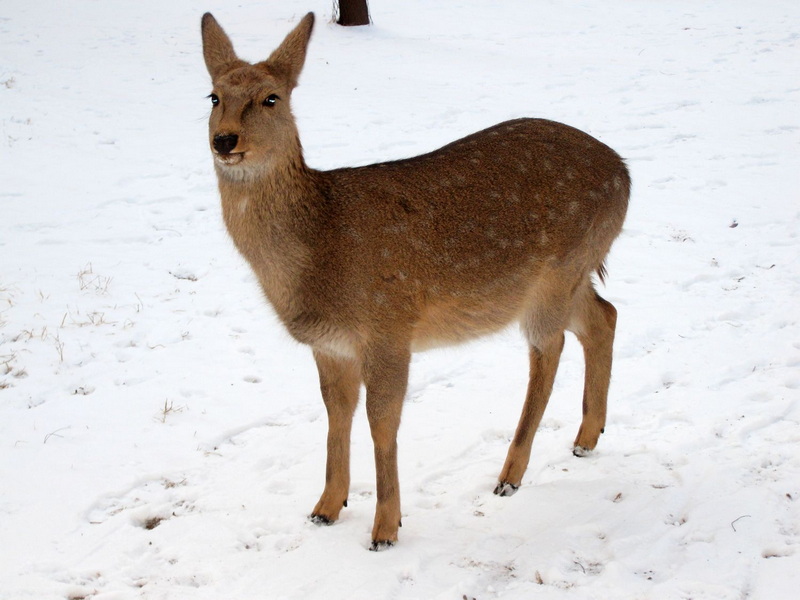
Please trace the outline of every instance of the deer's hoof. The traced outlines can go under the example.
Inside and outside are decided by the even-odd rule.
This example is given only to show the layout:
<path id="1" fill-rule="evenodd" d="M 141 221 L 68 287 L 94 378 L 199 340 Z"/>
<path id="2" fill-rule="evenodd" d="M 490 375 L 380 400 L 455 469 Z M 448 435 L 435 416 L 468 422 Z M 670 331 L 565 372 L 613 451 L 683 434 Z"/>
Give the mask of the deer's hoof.
<path id="1" fill-rule="evenodd" d="M 395 545 L 395 541 L 385 540 L 380 541 L 373 541 L 369 549 L 370 551 L 375 552 L 379 552 L 387 550 Z"/>
<path id="2" fill-rule="evenodd" d="M 573 449 L 573 455 L 577 457 L 586 457 L 591 454 L 592 450 L 582 446 L 576 445 Z"/>
<path id="3" fill-rule="evenodd" d="M 494 494 L 502 497 L 506 497 L 511 496 L 516 493 L 520 486 L 506 482 L 500 481 L 497 485 L 494 490 Z"/>
<path id="4" fill-rule="evenodd" d="M 332 525 L 335 521 L 323 515 L 319 514 L 312 514 L 307 518 L 313 523 L 317 525 L 323 525 L 328 526 Z"/>

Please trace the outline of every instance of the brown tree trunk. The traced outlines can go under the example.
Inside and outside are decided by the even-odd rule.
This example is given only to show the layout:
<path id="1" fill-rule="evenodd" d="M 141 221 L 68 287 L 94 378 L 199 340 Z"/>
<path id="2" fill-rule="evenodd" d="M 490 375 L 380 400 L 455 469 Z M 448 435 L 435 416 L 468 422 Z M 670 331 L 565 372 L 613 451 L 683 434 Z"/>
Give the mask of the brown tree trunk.
<path id="1" fill-rule="evenodd" d="M 338 16 L 337 23 L 344 26 L 349 26 L 370 25 L 370 20 L 369 12 L 367 0 L 338 0 Z"/>

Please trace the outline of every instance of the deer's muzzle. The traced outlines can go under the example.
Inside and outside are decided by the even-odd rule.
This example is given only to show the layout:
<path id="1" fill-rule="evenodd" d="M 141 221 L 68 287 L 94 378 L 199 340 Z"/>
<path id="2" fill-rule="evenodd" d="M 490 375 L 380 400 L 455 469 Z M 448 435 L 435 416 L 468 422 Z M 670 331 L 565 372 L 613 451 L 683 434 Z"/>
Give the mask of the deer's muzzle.
<path id="1" fill-rule="evenodd" d="M 238 143 L 238 135 L 234 134 L 224 134 L 220 135 L 215 135 L 213 139 L 213 149 L 220 154 L 225 155 L 230 154 L 234 149 Z"/>

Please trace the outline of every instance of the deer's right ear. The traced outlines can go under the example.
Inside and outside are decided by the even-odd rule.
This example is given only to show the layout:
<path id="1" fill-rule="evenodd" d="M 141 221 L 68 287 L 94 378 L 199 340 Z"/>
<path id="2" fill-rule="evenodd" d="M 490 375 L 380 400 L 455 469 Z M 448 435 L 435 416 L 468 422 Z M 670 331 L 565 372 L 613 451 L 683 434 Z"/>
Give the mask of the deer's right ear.
<path id="1" fill-rule="evenodd" d="M 202 18 L 201 27 L 204 59 L 209 73 L 213 80 L 230 68 L 231 63 L 240 62 L 234 51 L 233 46 L 229 38 L 213 16 L 209 13 L 205 13 Z"/>

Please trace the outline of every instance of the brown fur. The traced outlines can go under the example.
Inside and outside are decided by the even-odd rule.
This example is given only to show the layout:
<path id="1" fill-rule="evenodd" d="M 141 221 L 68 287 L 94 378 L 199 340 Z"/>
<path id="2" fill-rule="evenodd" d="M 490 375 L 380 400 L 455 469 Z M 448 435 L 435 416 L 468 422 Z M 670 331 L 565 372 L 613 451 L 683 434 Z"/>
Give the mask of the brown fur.
<path id="1" fill-rule="evenodd" d="M 603 262 L 624 221 L 631 183 L 622 159 L 608 147 L 579 130 L 543 119 L 520 119 L 502 123 L 415 158 L 356 168 L 316 171 L 305 164 L 289 101 L 302 68 L 314 17 L 309 13 L 265 62 L 252 65 L 238 59 L 226 34 L 209 13 L 202 22 L 205 59 L 219 103 L 212 110 L 209 128 L 225 222 L 234 242 L 252 267 L 270 303 L 292 336 L 313 348 L 329 422 L 326 487 L 311 516 L 318 522 L 335 522 L 348 496 L 350 427 L 361 384 L 367 387 L 366 407 L 375 447 L 378 501 L 372 536 L 374 548 L 397 540 L 400 511 L 396 437 L 412 351 L 467 340 L 519 322 L 530 344 L 530 379 L 523 412 L 495 493 L 507 496 L 517 488 L 527 467 L 532 441 L 552 388 L 566 329 L 575 333 L 585 349 L 586 369 L 582 424 L 575 442 L 576 455 L 594 448 L 604 427 L 616 315 L 614 307 L 595 293 L 591 273 L 604 274 Z M 224 149 L 218 136 L 228 136 L 236 146 Z"/>

